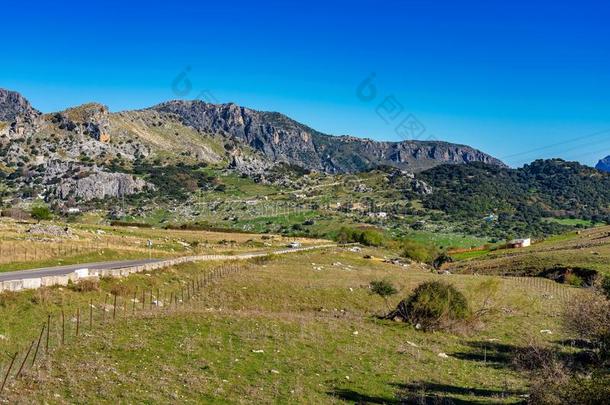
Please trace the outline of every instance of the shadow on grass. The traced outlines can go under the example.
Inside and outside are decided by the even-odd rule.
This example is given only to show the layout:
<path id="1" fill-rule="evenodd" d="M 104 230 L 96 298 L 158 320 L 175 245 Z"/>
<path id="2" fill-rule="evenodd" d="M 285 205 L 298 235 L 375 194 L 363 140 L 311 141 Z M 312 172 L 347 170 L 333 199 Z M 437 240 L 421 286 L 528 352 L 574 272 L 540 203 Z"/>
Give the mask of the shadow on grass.
<path id="1" fill-rule="evenodd" d="M 507 389 L 500 390 L 481 388 L 471 388 L 435 383 L 421 382 L 410 384 L 394 384 L 398 391 L 401 400 L 400 404 L 420 404 L 424 405 L 433 404 L 492 404 L 497 403 L 502 400 L 507 400 L 523 393 L 524 392 Z M 465 399 L 459 397 L 469 397 L 471 398 Z M 518 403 L 524 403 L 523 400 Z"/>
<path id="2" fill-rule="evenodd" d="M 486 366 L 499 369 L 506 368 L 519 371 L 523 371 L 523 367 L 514 359 L 525 352 L 529 349 L 526 347 L 486 341 L 477 341 L 473 342 L 463 342 L 472 349 L 468 351 L 452 353 L 451 356 L 462 360 L 471 361 L 482 363 Z M 571 369 L 582 369 L 597 362 L 596 354 L 590 349 L 584 341 L 567 341 L 563 342 L 557 342 L 560 346 L 538 349 L 540 358 L 555 359 Z M 530 369 L 535 369 L 538 364 L 532 363 Z M 568 347 L 572 349 L 567 351 Z"/>
<path id="3" fill-rule="evenodd" d="M 480 388 L 469 388 L 443 384 L 420 382 L 421 383 L 403 384 L 391 384 L 396 390 L 396 396 L 392 397 L 374 396 L 348 389 L 336 389 L 328 393 L 331 396 L 356 404 L 390 404 L 449 405 L 478 404 L 495 404 L 502 400 L 513 398 L 518 395 L 523 394 L 523 392 L 506 389 L 504 390 L 499 390 Z M 471 397 L 468 399 L 464 399 L 459 397 Z M 525 403 L 525 401 L 521 401 L 516 403 Z"/>
<path id="4" fill-rule="evenodd" d="M 352 402 L 356 404 L 398 404 L 402 403 L 397 399 L 393 398 L 377 396 L 372 396 L 352 390 L 348 389 L 336 389 L 329 392 L 328 391 L 328 395 L 347 401 Z"/>
<path id="5" fill-rule="evenodd" d="M 513 359 L 515 355 L 520 348 L 516 346 L 494 342 L 482 341 L 477 341 L 475 342 L 465 342 L 465 345 L 471 348 L 468 352 L 462 352 L 452 353 L 451 356 L 462 360 L 479 362 L 494 368 L 514 368 Z"/>

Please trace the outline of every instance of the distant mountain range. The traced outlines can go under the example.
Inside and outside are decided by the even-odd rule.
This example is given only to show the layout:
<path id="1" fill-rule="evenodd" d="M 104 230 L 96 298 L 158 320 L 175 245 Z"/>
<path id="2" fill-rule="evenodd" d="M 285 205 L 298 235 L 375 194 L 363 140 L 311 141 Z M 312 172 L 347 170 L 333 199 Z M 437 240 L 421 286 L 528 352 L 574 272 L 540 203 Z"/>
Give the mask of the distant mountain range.
<path id="1" fill-rule="evenodd" d="M 446 163 L 456 164 L 474 162 L 480 162 L 504 166 L 501 161 L 469 146 L 440 142 L 411 141 L 395 142 L 381 142 L 349 136 L 332 136 L 318 132 L 277 112 L 262 112 L 231 104 L 214 105 L 198 101 L 171 101 L 151 108 L 156 111 L 178 115 L 183 124 L 204 133 L 214 133 L 240 140 L 274 161 L 281 161 L 298 165 L 307 169 L 332 173 L 360 172 L 381 165 L 388 165 L 415 172 Z"/>
<path id="2" fill-rule="evenodd" d="M 600 160 L 596 166 L 596 169 L 606 172 L 610 172 L 610 156 L 609 156 L 605 158 L 601 160 Z"/>
<path id="3" fill-rule="evenodd" d="M 0 208 L 20 205 L 41 198 L 58 211 L 71 207 L 107 208 L 111 218 L 136 217 L 164 205 L 171 213 L 197 196 L 225 196 L 224 190 L 246 177 L 256 182 L 254 199 L 271 190 L 302 202 L 328 203 L 323 186 L 349 183 L 349 187 L 337 194 L 362 204 L 379 201 L 386 204 L 417 202 L 409 211 L 419 217 L 433 211 L 435 220 L 457 221 L 472 232 L 500 237 L 515 235 L 542 235 L 556 232 L 563 224 L 549 219 L 579 218 L 596 222 L 610 222 L 610 175 L 580 164 L 556 159 L 534 162 L 519 169 L 511 169 L 495 158 L 471 147 L 444 142 L 415 141 L 381 142 L 349 136 L 334 136 L 322 133 L 277 112 L 262 112 L 232 104 L 210 104 L 199 101 L 169 101 L 146 109 L 112 113 L 103 104 L 91 103 L 44 115 L 18 93 L 0 89 Z M 610 157 L 600 162 L 597 169 L 610 171 Z M 242 197 L 250 186 L 231 190 Z M 374 178 L 374 190 L 363 182 L 366 178 Z M 131 202 L 128 215 L 124 213 L 126 195 Z M 232 212 L 225 215 L 227 222 L 238 217 Z M 491 222 L 483 222 L 482 218 L 497 218 Z M 121 199 L 122 208 L 117 208 L 117 197 Z"/>

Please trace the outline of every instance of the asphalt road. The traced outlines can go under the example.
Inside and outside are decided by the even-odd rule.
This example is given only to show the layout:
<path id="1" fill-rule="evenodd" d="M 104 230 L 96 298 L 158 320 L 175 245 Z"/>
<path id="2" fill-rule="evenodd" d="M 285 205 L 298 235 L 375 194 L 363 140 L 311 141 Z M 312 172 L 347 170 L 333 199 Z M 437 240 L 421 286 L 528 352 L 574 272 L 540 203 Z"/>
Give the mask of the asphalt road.
<path id="1" fill-rule="evenodd" d="M 0 282 L 7 281 L 53 276 L 67 275 L 79 269 L 102 270 L 108 270 L 136 266 L 165 261 L 166 259 L 141 259 L 139 260 L 114 261 L 76 264 L 52 267 L 32 269 L 8 272 L 0 272 Z M 276 250 L 271 252 L 265 251 L 248 252 L 231 255 L 221 255 L 224 259 L 239 258 L 245 259 L 257 256 L 262 256 L 271 253 L 288 253 L 333 246 L 333 245 L 322 245 L 291 249 Z"/>
<path id="2" fill-rule="evenodd" d="M 50 276 L 59 276 L 68 274 L 74 272 L 75 270 L 87 268 L 90 269 L 114 269 L 141 265 L 163 261 L 165 259 L 141 259 L 139 260 L 117 261 L 77 264 L 60 266 L 25 270 L 9 272 L 4 272 L 0 273 L 0 282 L 7 281 L 31 278 L 36 278 Z"/>

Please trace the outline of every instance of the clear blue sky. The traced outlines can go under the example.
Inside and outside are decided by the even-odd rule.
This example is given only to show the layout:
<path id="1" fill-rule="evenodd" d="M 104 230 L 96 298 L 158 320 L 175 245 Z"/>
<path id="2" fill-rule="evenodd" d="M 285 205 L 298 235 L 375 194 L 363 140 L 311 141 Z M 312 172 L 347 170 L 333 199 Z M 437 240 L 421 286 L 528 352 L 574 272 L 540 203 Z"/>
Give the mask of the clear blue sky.
<path id="1" fill-rule="evenodd" d="M 340 1 L 274 2 L 234 1 L 195 2 L 173 0 L 170 4 L 144 2 L 12 2 L 2 6 L 3 58 L 0 64 L 0 86 L 22 92 L 38 108 L 46 113 L 89 101 L 101 101 L 114 111 L 145 107 L 168 99 L 197 97 L 202 91 L 208 99 L 236 103 L 258 109 L 280 111 L 325 133 L 354 135 L 383 140 L 401 140 L 394 127 L 410 113 L 427 129 L 421 136 L 473 145 L 516 166 L 540 157 L 560 157 L 592 164 L 610 152 L 610 5 L 597 1 L 564 2 L 558 1 Z M 369 101 L 357 96 L 358 85 L 373 72 L 376 97 Z M 385 114 L 378 114 L 379 104 L 392 95 L 403 111 L 396 119 L 386 102 Z M 183 81 L 172 87 L 173 82 L 187 67 L 192 90 L 186 95 Z"/>

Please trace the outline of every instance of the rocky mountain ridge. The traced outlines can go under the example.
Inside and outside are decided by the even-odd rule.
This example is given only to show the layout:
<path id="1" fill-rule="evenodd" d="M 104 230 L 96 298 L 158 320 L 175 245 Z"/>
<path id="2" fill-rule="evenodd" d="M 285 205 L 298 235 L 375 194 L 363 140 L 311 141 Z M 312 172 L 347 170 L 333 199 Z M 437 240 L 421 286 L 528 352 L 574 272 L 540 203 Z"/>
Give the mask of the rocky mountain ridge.
<path id="1" fill-rule="evenodd" d="M 404 172 L 415 172 L 446 163 L 456 164 L 478 162 L 501 166 L 502 162 L 471 147 L 441 142 L 380 142 L 347 136 L 332 136 L 318 132 L 279 113 L 258 111 L 232 104 L 208 104 L 198 101 L 172 101 L 142 110 L 111 113 L 103 104 L 91 103 L 50 114 L 42 114 L 18 93 L 0 89 L 0 180 L 8 184 L 0 189 L 21 190 L 22 195 L 38 195 L 48 199 L 78 199 L 83 201 L 128 195 L 155 188 L 131 170 L 143 162 L 160 166 L 209 164 L 234 171 L 260 182 L 271 182 L 282 187 L 290 183 L 287 172 L 357 173 L 381 166 L 392 166 Z"/>
<path id="2" fill-rule="evenodd" d="M 334 136 L 321 133 L 276 112 L 262 112 L 232 104 L 210 104 L 200 101 L 170 101 L 151 108 L 156 111 L 174 114 L 186 125 L 203 132 L 217 133 L 240 140 L 254 149 L 262 153 L 273 161 L 280 161 L 301 166 L 310 170 L 331 173 L 346 173 L 364 171 L 382 165 L 387 165 L 414 172 L 420 171 L 442 164 L 459 164 L 473 162 L 481 162 L 494 165 L 505 166 L 501 161 L 471 147 L 444 142 L 426 141 L 383 142 L 349 136 Z"/>

